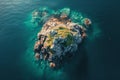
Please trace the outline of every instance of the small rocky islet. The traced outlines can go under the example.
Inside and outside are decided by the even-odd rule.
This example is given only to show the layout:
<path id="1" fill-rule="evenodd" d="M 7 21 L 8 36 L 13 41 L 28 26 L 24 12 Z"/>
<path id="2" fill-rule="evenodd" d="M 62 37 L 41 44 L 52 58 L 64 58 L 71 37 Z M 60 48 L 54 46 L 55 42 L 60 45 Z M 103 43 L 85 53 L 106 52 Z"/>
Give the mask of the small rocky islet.
<path id="1" fill-rule="evenodd" d="M 53 68 L 58 67 L 61 63 L 63 59 L 67 56 L 72 56 L 74 55 L 76 50 L 78 49 L 78 46 L 81 42 L 82 44 L 83 39 L 87 36 L 86 31 L 86 30 L 90 25 L 91 27 L 91 20 L 88 18 L 83 18 L 79 21 L 81 21 L 81 24 L 74 21 L 70 16 L 71 11 L 70 10 L 69 8 L 64 8 L 59 11 L 51 11 L 51 12 L 46 8 L 42 9 L 41 11 L 41 9 L 33 11 L 32 15 L 32 19 L 33 23 L 42 24 L 42 29 L 38 32 L 37 37 L 37 41 L 35 42 L 34 49 L 34 55 L 36 60 L 39 61 L 47 61 L 50 67 Z"/>

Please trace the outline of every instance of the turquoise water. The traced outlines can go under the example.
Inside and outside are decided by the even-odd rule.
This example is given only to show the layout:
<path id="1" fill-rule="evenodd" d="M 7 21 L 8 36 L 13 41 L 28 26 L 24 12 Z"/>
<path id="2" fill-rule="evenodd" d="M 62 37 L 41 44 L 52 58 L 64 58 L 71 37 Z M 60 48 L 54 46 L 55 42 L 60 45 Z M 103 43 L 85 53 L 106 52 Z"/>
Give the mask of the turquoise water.
<path id="1" fill-rule="evenodd" d="M 63 1 L 65 0 L 55 0 L 57 1 L 45 0 L 47 1 L 41 0 L 1 0 L 0 3 L 0 80 L 36 80 L 67 80 L 119 80 L 119 73 L 120 71 L 119 66 L 120 68 L 119 61 L 119 41 L 120 39 L 118 34 L 119 30 L 119 12 L 120 14 L 118 2 L 112 1 L 112 0 L 108 2 L 108 1 L 101 0 L 97 0 L 91 1 L 85 0 L 77 1 L 79 0 L 74 0 L 68 1 L 70 0 Z M 42 7 L 42 6 L 46 6 L 52 9 L 57 10 L 66 7 L 68 7 L 72 10 L 83 13 L 84 14 L 92 20 L 93 24 L 92 29 L 88 29 L 88 37 L 79 48 L 78 54 L 74 56 L 74 60 L 71 61 L 65 64 L 64 68 L 63 68 L 57 71 L 53 71 L 49 69 L 50 68 L 44 69 L 44 65 L 42 69 L 40 69 L 34 61 L 33 58 L 33 47 L 37 32 L 41 29 L 41 26 L 37 27 L 37 25 L 30 24 L 31 17 L 29 16 L 33 10 Z"/>
<path id="2" fill-rule="evenodd" d="M 43 62 L 37 63 L 35 63 L 34 56 L 33 48 L 34 46 L 35 40 L 37 36 L 37 33 L 41 30 L 42 26 L 42 23 L 41 25 L 39 24 L 38 26 L 37 22 L 35 23 L 31 23 L 33 22 L 32 19 L 32 11 L 29 15 L 28 13 L 28 17 L 26 21 L 24 22 L 26 27 L 27 27 L 28 31 L 30 31 L 31 34 L 29 38 L 28 39 L 27 44 L 27 48 L 26 52 L 22 55 L 22 60 L 23 58 L 22 63 L 23 61 L 25 65 L 27 62 L 26 68 L 30 68 L 27 70 L 31 71 L 31 74 L 34 70 L 34 74 L 33 75 L 37 77 L 44 77 L 48 80 L 62 80 L 66 79 L 64 80 L 69 80 L 69 76 L 68 74 L 67 76 L 69 70 L 70 70 L 72 71 L 72 69 L 71 69 L 69 67 L 74 68 L 77 66 L 78 66 L 79 60 L 81 60 L 80 63 L 82 63 L 83 58 L 81 58 L 86 56 L 82 56 L 86 54 L 84 53 L 80 53 L 84 50 L 79 51 L 81 50 L 78 50 L 76 56 L 73 57 L 73 61 L 71 60 L 60 69 L 56 70 L 51 70 L 53 69 L 49 68 L 47 64 Z M 88 27 L 88 31 L 87 29 L 88 36 L 86 40 L 87 42 L 87 40 L 92 42 L 92 40 L 93 42 L 95 38 L 100 37 L 101 32 L 97 24 L 93 22 L 92 27 L 91 25 L 92 32 Z M 82 25 L 82 22 L 84 18 L 86 18 L 88 17 L 84 14 L 83 13 L 72 10 L 70 10 L 71 14 L 70 13 L 70 17 L 72 20 L 73 21 L 77 23 Z M 44 10 L 45 9 L 51 13 L 51 11 L 53 15 L 56 12 L 54 11 L 58 11 L 58 15 L 63 9 L 55 10 L 53 10 L 47 7 L 40 7 L 40 10 Z M 83 49 L 82 47 L 86 47 L 85 49 L 87 49 L 87 46 L 88 45 L 84 46 L 83 46 L 79 48 L 79 49 Z M 68 67 L 68 69 L 66 69 L 67 67 Z M 39 9 L 38 7 L 37 9 Z M 68 7 L 67 9 L 69 9 Z M 82 44 L 84 45 L 84 43 Z M 66 70 L 67 70 L 68 70 L 67 72 Z M 77 57 L 78 56 L 80 57 Z M 59 76 L 59 79 L 58 78 Z"/>

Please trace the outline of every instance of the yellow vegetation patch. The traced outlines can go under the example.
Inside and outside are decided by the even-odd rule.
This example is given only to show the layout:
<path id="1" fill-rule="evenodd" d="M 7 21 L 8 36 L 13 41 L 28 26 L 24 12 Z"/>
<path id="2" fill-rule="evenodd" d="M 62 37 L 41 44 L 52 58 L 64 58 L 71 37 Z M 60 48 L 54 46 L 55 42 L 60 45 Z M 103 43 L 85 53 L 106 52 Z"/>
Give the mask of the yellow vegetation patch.
<path id="1" fill-rule="evenodd" d="M 55 35 L 60 36 L 64 38 L 68 36 L 67 35 L 71 33 L 69 29 L 64 27 L 59 27 L 59 29 L 57 29 L 57 32 L 59 32 Z"/>
<path id="2" fill-rule="evenodd" d="M 68 46 L 73 43 L 73 37 L 72 39 L 73 35 L 72 31 L 67 28 L 63 27 L 57 27 L 53 29 L 51 29 L 57 31 L 57 34 L 54 36 L 50 36 L 50 34 L 46 35 L 48 36 L 46 42 L 45 40 L 45 45 L 51 47 L 53 43 L 53 41 L 54 39 L 59 37 L 66 38 L 68 40 L 63 44 L 66 46 Z"/>

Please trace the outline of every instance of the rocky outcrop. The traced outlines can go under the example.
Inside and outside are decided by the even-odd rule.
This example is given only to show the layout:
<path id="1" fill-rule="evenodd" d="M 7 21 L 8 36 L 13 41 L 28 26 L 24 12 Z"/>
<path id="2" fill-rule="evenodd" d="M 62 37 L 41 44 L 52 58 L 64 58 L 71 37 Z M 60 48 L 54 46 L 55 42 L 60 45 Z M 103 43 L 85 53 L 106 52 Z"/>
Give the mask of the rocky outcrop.
<path id="1" fill-rule="evenodd" d="M 65 10 L 67 9 L 64 10 L 63 8 L 63 12 L 60 13 L 62 14 L 55 14 L 50 17 L 49 18 L 43 25 L 42 29 L 41 30 L 38 34 L 37 37 L 38 39 L 35 44 L 34 49 L 35 56 L 36 60 L 45 60 L 49 62 L 50 66 L 51 67 L 53 68 L 60 64 L 59 61 L 63 61 L 61 60 L 65 57 L 63 56 L 70 55 L 74 55 L 76 50 L 78 49 L 78 46 L 86 36 L 85 29 L 86 28 L 82 26 L 84 25 L 81 25 L 70 20 L 69 16 L 70 12 L 70 11 L 68 8 L 66 12 Z M 38 18 L 39 20 L 39 17 L 44 16 L 46 16 L 47 14 L 45 11 L 44 14 L 43 16 L 43 12 L 42 13 L 40 12 L 34 12 L 34 18 Z M 89 19 L 85 19 L 84 24 L 87 26 L 89 26 L 91 23 Z"/>

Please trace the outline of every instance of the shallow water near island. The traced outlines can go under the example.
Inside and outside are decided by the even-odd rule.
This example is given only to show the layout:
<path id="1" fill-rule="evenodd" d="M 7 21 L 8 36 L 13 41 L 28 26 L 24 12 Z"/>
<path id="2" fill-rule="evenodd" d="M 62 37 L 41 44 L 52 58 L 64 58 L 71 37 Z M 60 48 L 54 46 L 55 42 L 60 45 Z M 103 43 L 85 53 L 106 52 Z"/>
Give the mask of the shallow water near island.
<path id="1" fill-rule="evenodd" d="M 26 51 L 25 51 L 21 57 L 22 57 L 21 59 L 24 64 L 26 64 L 26 66 L 25 66 L 27 70 L 28 70 L 32 73 L 34 73 L 33 75 L 38 78 L 46 79 L 47 80 L 70 80 L 69 76 L 71 75 L 72 77 L 72 73 L 77 67 L 78 69 L 78 65 L 76 64 L 81 64 L 80 68 L 81 68 L 84 66 L 83 70 L 84 69 L 86 70 L 87 62 L 87 54 L 86 56 L 87 43 L 86 43 L 87 41 L 91 42 L 93 41 L 94 43 L 94 39 L 101 36 L 100 35 L 101 32 L 97 24 L 93 22 L 94 24 L 93 23 L 89 31 L 89 27 L 88 29 L 87 32 L 88 36 L 85 41 L 81 44 L 80 43 L 78 50 L 74 53 L 76 53 L 75 56 L 71 57 L 73 58 L 71 59 L 67 62 L 66 60 L 66 62 L 61 68 L 56 70 L 52 69 L 44 62 L 39 63 L 35 62 L 33 48 L 37 37 L 37 33 L 41 30 L 42 26 L 43 25 L 40 25 L 32 23 L 32 15 L 31 17 L 32 13 L 32 11 L 28 16 L 28 17 L 25 22 L 24 21 L 25 26 L 30 33 L 30 35 L 26 43 L 27 47 Z M 83 18 L 82 14 L 79 12 L 73 12 L 71 15 L 73 19 L 75 16 L 75 20 L 72 21 L 76 21 L 77 23 L 82 23 L 78 21 L 78 22 L 76 20 L 76 19 L 81 17 Z M 81 75 L 87 75 L 87 72 L 85 71 L 82 71 L 82 69 L 80 70 L 83 72 L 79 72 L 83 74 Z M 84 16 L 85 18 L 88 16 Z M 76 15 L 77 13 L 77 17 Z M 59 76 L 59 79 L 58 78 Z"/>

